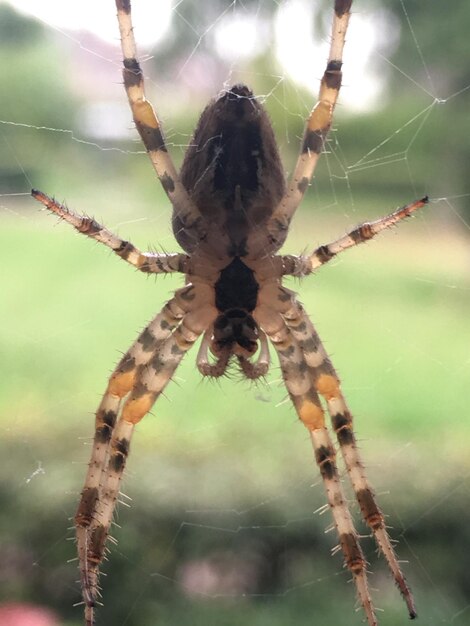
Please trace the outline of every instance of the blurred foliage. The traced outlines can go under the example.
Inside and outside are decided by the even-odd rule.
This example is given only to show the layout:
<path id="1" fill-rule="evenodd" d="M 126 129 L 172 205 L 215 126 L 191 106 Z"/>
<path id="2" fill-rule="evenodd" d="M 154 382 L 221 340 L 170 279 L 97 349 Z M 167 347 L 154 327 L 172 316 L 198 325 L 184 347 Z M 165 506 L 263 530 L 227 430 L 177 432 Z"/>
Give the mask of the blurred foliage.
<path id="1" fill-rule="evenodd" d="M 384 164 L 375 168 L 372 178 L 369 169 L 353 168 L 348 175 L 353 176 L 356 193 L 360 196 L 372 193 L 378 197 L 386 193 L 405 199 L 424 194 L 442 196 L 457 188 L 462 197 L 470 192 L 467 165 L 470 159 L 468 98 L 464 93 L 452 106 L 452 119 L 449 119 L 449 108 L 439 103 L 470 84 L 468 66 L 461 61 L 465 56 L 466 28 L 470 11 L 466 3 L 458 1 L 452 11 L 447 11 L 443 3 L 429 3 L 423 13 L 421 5 L 412 2 L 403 4 L 397 0 L 386 8 L 395 13 L 401 25 L 400 44 L 390 62 L 398 67 L 405 67 L 410 80 L 424 87 L 406 91 L 402 99 L 390 98 L 391 93 L 403 90 L 404 78 L 399 71 L 391 72 L 387 93 L 384 97 L 384 106 L 371 115 L 343 115 L 340 107 L 336 113 L 341 125 L 341 145 L 348 157 L 347 163 L 354 164 L 374 146 L 379 146 L 386 140 L 382 150 L 374 152 L 374 160 L 391 154 L 406 155 L 412 165 L 413 179 L 406 177 L 397 180 L 395 171 Z M 5 34 L 0 43 L 3 50 L 14 62 L 2 65 L 0 76 L 3 85 L 8 85 L 0 104 L 0 119 L 37 126 L 70 129 L 81 102 L 71 90 L 72 75 L 68 77 L 57 40 L 44 37 L 44 29 L 37 22 L 17 15 L 7 5 L 0 5 L 2 27 Z M 187 1 L 178 6 L 179 19 L 174 20 L 172 32 L 151 61 L 159 78 L 170 87 L 182 61 L 193 53 L 194 33 L 204 32 L 203 24 L 210 24 L 230 4 L 222 1 L 206 3 L 202 12 L 199 3 Z M 46 132 L 31 134 L 18 127 L 4 126 L 5 140 L 12 144 L 26 173 L 40 180 L 42 155 L 54 148 L 60 138 L 54 133 Z M 281 129 L 284 136 L 296 137 L 301 133 L 303 116 L 307 114 L 305 103 L 311 103 L 311 96 L 288 83 L 282 85 L 282 97 L 269 98 L 267 104 L 275 128 Z M 271 48 L 249 64 L 254 93 L 270 93 L 273 87 L 273 78 L 279 74 Z M 195 113 L 205 105 L 196 98 L 187 99 L 191 109 L 177 109 L 171 122 L 184 142 L 188 141 L 195 123 Z M 21 171 L 7 150 L 0 159 L 2 178 L 12 181 L 6 190 L 17 186 Z M 214 54 L 214 40 L 209 33 L 198 41 L 195 55 Z M 276 4 L 253 2 L 253 10 L 258 9 L 260 19 L 270 20 Z M 294 160 L 298 143 L 291 141 L 284 146 L 288 162 Z M 320 182 L 331 176 L 331 171 L 317 172 Z M 439 24 L 440 45 L 435 45 L 435 24 Z M 468 213 L 467 203 L 457 199 L 457 207 Z M 93 168 L 102 161 L 99 154 L 88 165 Z M 189 23 L 195 27 L 191 38 L 186 31 Z M 330 11 L 329 3 L 324 2 L 324 11 Z M 428 107 L 430 116 L 422 126 Z M 335 142 L 334 132 L 330 137 L 330 146 Z M 244 10 L 250 12 L 250 7 L 244 3 Z M 432 107 L 432 93 L 437 98 Z M 411 144 L 414 152 L 407 155 Z M 413 30 L 409 31 L 408 18 Z M 67 147 L 61 144 L 62 153 Z"/>
<path id="2" fill-rule="evenodd" d="M 9 5 L 2 3 L 0 6 L 0 44 L 4 53 L 9 49 L 13 52 L 13 50 L 17 51 L 19 47 L 41 44 L 43 28 L 37 20 L 20 15 Z"/>
<path id="3" fill-rule="evenodd" d="M 131 509 L 120 506 L 110 560 L 104 567 L 104 606 L 99 612 L 100 623 L 133 626 L 186 624 L 234 626 L 242 621 L 256 625 L 310 624 L 313 616 L 326 626 L 360 626 L 363 617 L 352 612 L 354 596 L 338 557 L 330 558 L 335 536 L 323 533 L 329 516 L 311 515 L 325 500 L 306 435 L 295 419 L 273 367 L 268 383 L 250 387 L 230 378 L 215 386 L 201 383 L 192 354 L 184 361 L 167 395 L 139 428 L 132 447 L 124 489 L 132 498 Z M 469 274 L 461 267 L 457 245 L 447 240 L 436 254 L 415 236 L 410 238 L 407 227 L 398 238 L 382 238 L 381 244 L 349 254 L 348 261 L 329 268 L 301 286 L 302 300 L 315 319 L 343 377 L 370 472 L 379 492 L 391 488 L 392 494 L 379 494 L 416 595 L 420 614 L 427 626 L 466 624 L 466 614 L 458 615 L 470 592 L 466 552 L 460 548 L 470 541 L 467 519 L 470 421 L 461 419 L 468 404 L 467 374 L 470 292 Z M 66 624 L 80 624 L 75 568 L 71 523 L 89 451 L 82 438 L 91 436 L 93 408 L 113 362 L 134 338 L 137 330 L 161 305 L 178 280 L 150 281 L 63 225 L 53 230 L 42 213 L 23 224 L 5 219 L 0 246 L 7 258 L 15 258 L 15 270 L 2 281 L 9 297 L 2 311 L 2 354 L 8 366 L 0 380 L 1 454 L 3 465 L 0 481 L 1 599 L 29 600 L 55 607 Z M 380 626 L 395 626 L 406 621 L 405 609 L 370 540 L 363 542 L 370 560 L 377 603 L 386 610 Z M 217 583 L 207 595 L 190 592 L 191 571 L 200 580 L 229 580 L 229 587 Z M 313 224 L 305 215 L 290 245 L 299 249 Z M 132 237 L 137 244 L 147 236 L 147 221 Z M 417 233 L 425 234 L 426 224 L 416 220 Z"/>
<path id="4" fill-rule="evenodd" d="M 401 19 L 403 29 L 407 28 L 407 20 L 413 31 L 413 37 L 403 38 L 393 60 L 398 66 L 409 65 L 411 59 L 415 79 L 419 82 L 436 88 L 436 96 L 446 97 L 470 85 L 470 67 L 468 63 L 468 46 L 467 27 L 470 15 L 470 9 L 468 3 L 462 1 L 452 2 L 452 11 L 444 2 L 435 2 L 427 3 L 425 12 L 421 3 L 414 1 L 393 0 L 386 5 Z"/>
<path id="5" fill-rule="evenodd" d="M 386 143 L 383 154 L 404 154 L 413 143 L 413 186 L 408 179 L 396 180 L 392 170 L 384 166 L 375 168 L 373 181 L 367 168 L 364 175 L 354 172 L 354 183 L 358 194 L 375 193 L 379 196 L 392 190 L 405 199 L 414 193 L 442 196 L 442 190 L 458 189 L 461 195 L 470 194 L 470 181 L 467 170 L 470 159 L 470 134 L 469 97 L 465 94 L 452 109 L 452 117 L 444 105 L 447 99 L 470 86 L 470 65 L 462 60 L 468 59 L 467 28 L 470 18 L 470 6 L 462 0 L 452 4 L 452 11 L 442 2 L 427 3 L 425 12 L 420 3 L 396 0 L 382 5 L 397 18 L 401 26 L 400 44 L 389 60 L 392 67 L 405 68 L 408 78 L 404 81 L 400 71 L 390 72 L 384 106 L 373 114 L 341 116 L 341 106 L 335 117 L 341 121 L 341 142 L 348 155 L 348 162 L 353 163 L 368 152 L 370 145 L 379 145 L 386 138 L 394 138 Z M 170 76 L 176 72 L 180 63 L 192 52 L 194 41 L 189 35 L 189 24 L 198 33 L 205 31 L 204 25 L 209 24 L 232 5 L 228 0 L 218 0 L 204 4 L 207 16 L 201 10 L 200 3 L 187 1 L 179 5 L 182 19 L 175 19 L 171 35 L 154 61 L 156 72 Z M 299 111 L 299 101 L 310 102 L 312 97 L 298 89 L 282 85 L 282 99 L 273 98 L 267 103 L 273 123 L 292 136 L 300 133 L 299 115 L 289 115 L 289 111 Z M 272 77 L 279 73 L 272 47 L 250 64 L 251 86 L 257 94 L 270 92 L 273 85 Z M 256 11 L 259 18 L 270 23 L 278 3 L 243 3 L 247 14 Z M 207 36 L 198 41 L 198 53 L 215 55 L 215 43 L 213 37 Z M 325 17 L 331 10 L 331 2 L 323 0 L 322 9 L 316 16 L 320 33 L 328 21 Z M 459 200 L 456 205 L 469 217 L 470 211 L 469 201 Z M 430 118 L 424 126 L 420 127 L 426 111 L 435 99 Z M 408 80 L 422 86 L 411 92 L 403 89 Z M 296 145 L 290 144 L 291 159 L 295 158 Z M 402 91 L 404 95 L 401 100 L 389 97 Z M 369 1 L 370 9 L 377 9 L 379 2 Z M 178 120 L 178 126 L 185 127 L 185 120 Z M 395 130 L 403 128 L 403 132 L 394 137 Z M 379 158 L 383 155 L 379 150 L 373 158 Z"/>
<path id="6" fill-rule="evenodd" d="M 36 20 L 19 15 L 8 5 L 0 3 L 0 52 L 4 58 L 9 60 L 0 65 L 0 83 L 3 87 L 0 102 L 0 119 L 9 123 L 1 125 L 2 141 L 7 148 L 0 151 L 0 175 L 3 193 L 15 192 L 24 185 L 25 175 L 31 177 L 44 167 L 43 155 L 57 146 L 57 138 L 53 132 L 30 133 L 29 125 L 47 128 L 67 128 L 78 105 L 71 96 L 68 87 L 66 69 L 60 62 L 60 47 L 44 36 L 44 27 Z"/>
<path id="7" fill-rule="evenodd" d="M 470 69 L 466 29 L 470 18 L 470 5 L 462 1 L 452 3 L 452 11 L 444 2 L 428 2 L 424 11 L 421 3 L 413 1 L 394 0 L 386 6 L 396 14 L 402 25 L 400 44 L 391 60 L 397 68 L 406 67 L 410 77 L 436 98 L 436 105 L 428 122 L 418 138 L 418 144 L 413 145 L 413 161 L 422 165 L 417 170 L 413 168 L 413 175 L 420 172 L 424 188 L 431 194 L 442 195 L 440 190 L 455 187 L 462 194 L 470 194 L 470 181 L 468 175 L 468 164 L 470 160 L 470 117 L 468 113 L 470 102 Z M 417 92 L 414 101 L 405 98 L 402 105 L 403 111 L 387 111 L 377 122 L 386 124 L 388 115 L 401 115 L 421 101 Z M 401 89 L 400 72 L 393 72 L 388 88 L 391 93 Z M 470 205 L 467 199 L 462 199 L 460 207 L 466 216 L 470 216 Z M 457 103 L 453 103 L 451 116 L 445 105 L 449 99 L 454 99 L 458 94 Z M 394 107 L 398 104 L 395 98 Z"/>

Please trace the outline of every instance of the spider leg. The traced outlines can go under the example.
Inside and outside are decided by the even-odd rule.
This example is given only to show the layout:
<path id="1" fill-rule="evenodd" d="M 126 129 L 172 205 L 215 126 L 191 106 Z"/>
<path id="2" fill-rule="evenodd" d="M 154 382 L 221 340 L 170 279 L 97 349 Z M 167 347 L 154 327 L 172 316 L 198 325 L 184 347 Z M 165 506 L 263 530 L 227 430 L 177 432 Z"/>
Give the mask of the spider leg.
<path id="1" fill-rule="evenodd" d="M 411 619 L 417 616 L 412 594 L 399 565 L 391 540 L 387 531 L 384 515 L 376 503 L 374 492 L 367 478 L 364 466 L 359 453 L 355 436 L 353 431 L 352 416 L 341 391 L 339 379 L 314 327 L 301 305 L 293 297 L 283 301 L 288 303 L 284 308 L 282 316 L 291 333 L 303 351 L 311 379 L 316 390 L 325 400 L 332 423 L 350 480 L 364 520 L 371 530 L 378 546 L 387 562 L 396 584 L 404 599 Z M 281 289 L 279 293 L 288 294 L 288 290 Z"/>
<path id="2" fill-rule="evenodd" d="M 254 310 L 254 317 L 271 341 L 279 357 L 283 378 L 296 411 L 300 419 L 309 431 L 315 455 L 315 459 L 320 471 L 338 535 L 346 566 L 352 574 L 359 599 L 366 615 L 369 626 L 377 626 L 377 621 L 368 586 L 367 578 L 366 563 L 343 491 L 337 469 L 335 449 L 326 426 L 323 408 L 310 376 L 304 354 L 299 344 L 279 313 L 265 304 L 261 304 Z"/>
<path id="3" fill-rule="evenodd" d="M 106 466 L 110 443 L 122 400 L 134 386 L 138 368 L 149 361 L 158 347 L 167 339 L 179 324 L 185 312 L 178 302 L 179 298 L 175 297 L 166 303 L 161 312 L 148 324 L 128 351 L 122 358 L 111 375 L 107 388 L 96 413 L 95 426 L 95 434 L 89 467 L 75 519 L 77 527 L 77 534 L 80 535 L 80 529 L 87 529 L 92 521 L 96 502 L 99 495 L 99 489 L 102 482 L 102 476 Z M 81 548 L 79 536 L 79 552 Z"/>
<path id="4" fill-rule="evenodd" d="M 77 214 L 40 191 L 33 189 L 31 193 L 34 198 L 40 202 L 49 210 L 63 220 L 70 224 L 79 232 L 107 246 L 121 258 L 141 271 L 148 273 L 167 273 L 174 272 L 187 273 L 189 257 L 184 254 L 167 254 L 143 253 L 129 242 L 120 238 L 92 218 Z"/>
<path id="5" fill-rule="evenodd" d="M 347 249 L 368 241 L 384 230 L 393 226 L 400 222 L 401 220 L 410 216 L 416 211 L 428 203 L 429 199 L 426 196 L 414 202 L 400 208 L 388 215 L 372 222 L 366 222 L 356 227 L 351 231 L 342 237 L 331 243 L 318 247 L 311 255 L 303 256 L 286 255 L 282 256 L 283 268 L 283 275 L 305 276 L 309 274 L 332 259 L 341 252 Z"/>
<path id="6" fill-rule="evenodd" d="M 144 77 L 138 60 L 131 16 L 131 5 L 130 0 L 116 0 L 117 14 L 120 32 L 124 66 L 123 73 L 124 84 L 135 123 L 155 171 L 180 220 L 188 226 L 196 229 L 201 240 L 205 237 L 205 229 L 202 225 L 202 217 L 196 206 L 191 200 L 186 190 L 180 181 L 176 169 L 168 152 L 163 135 L 161 125 L 151 104 L 146 98 L 144 88 Z"/>
<path id="7" fill-rule="evenodd" d="M 93 616 L 98 590 L 99 565 L 104 557 L 106 541 L 134 426 L 149 410 L 168 382 L 186 352 L 216 315 L 210 303 L 208 290 L 202 286 L 187 285 L 177 293 L 142 333 L 112 374 L 105 394 L 96 415 L 96 431 L 88 473 L 75 519 L 81 580 L 87 626 L 93 624 Z M 130 394 L 121 411 L 121 417 L 117 419 L 122 402 L 126 394 Z"/>
<path id="8" fill-rule="evenodd" d="M 166 304 L 162 310 L 143 331 L 128 351 L 119 362 L 111 376 L 105 393 L 96 414 L 95 427 L 95 434 L 90 462 L 75 519 L 81 583 L 86 606 L 93 606 L 95 591 L 90 581 L 89 565 L 88 561 L 90 549 L 88 544 L 90 527 L 95 519 L 97 502 L 99 498 L 110 453 L 112 437 L 122 400 L 129 392 L 135 383 L 138 368 L 147 363 L 161 344 L 167 339 L 178 325 L 185 314 L 176 297 Z"/>
<path id="9" fill-rule="evenodd" d="M 333 114 L 341 85 L 342 75 L 341 69 L 343 48 L 350 15 L 352 0 L 335 0 L 330 49 L 325 71 L 321 81 L 318 100 L 306 121 L 300 154 L 286 192 L 273 213 L 268 224 L 268 230 L 276 240 L 278 231 L 287 229 L 290 222 L 307 189 L 322 151 L 328 133 L 332 124 Z"/>

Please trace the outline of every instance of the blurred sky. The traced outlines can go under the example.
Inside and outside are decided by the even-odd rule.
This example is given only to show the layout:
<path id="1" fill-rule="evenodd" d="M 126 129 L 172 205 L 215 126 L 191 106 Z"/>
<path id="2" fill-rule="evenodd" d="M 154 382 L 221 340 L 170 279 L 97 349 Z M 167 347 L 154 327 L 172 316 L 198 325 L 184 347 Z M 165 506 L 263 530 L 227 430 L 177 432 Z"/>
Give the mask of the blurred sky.
<path id="1" fill-rule="evenodd" d="M 348 53 L 350 62 L 344 69 L 344 83 L 349 88 L 342 93 L 342 105 L 358 111 L 372 110 L 377 106 L 384 87 L 386 76 L 378 74 L 371 63 L 373 54 L 389 55 L 398 43 L 400 26 L 389 11 L 378 7 L 365 13 L 357 13 L 351 22 L 348 34 Z M 273 31 L 277 58 L 285 73 L 299 84 L 315 93 L 318 89 L 318 79 L 322 75 L 328 48 L 328 41 L 323 40 L 313 31 L 315 5 L 305 0 L 289 0 L 279 4 Z M 10 4 L 18 10 L 36 17 L 51 27 L 67 31 L 89 31 L 106 41 L 118 43 L 118 33 L 113 14 L 115 10 L 114 1 L 98 2 L 94 0 L 83 0 L 79 3 L 61 2 L 54 0 L 9 0 Z M 265 23 L 256 12 L 232 13 L 231 8 L 236 8 L 236 2 L 220 15 L 211 31 L 217 55 L 231 62 L 252 57 L 262 52 L 270 43 L 270 34 Z M 139 46 L 149 46 L 157 44 L 165 39 L 171 30 L 172 20 L 178 19 L 178 12 L 174 10 L 172 1 L 145 2 L 145 11 L 138 10 L 143 6 L 142 0 L 133 2 L 133 19 Z M 207 31 L 200 36 L 207 36 Z"/>

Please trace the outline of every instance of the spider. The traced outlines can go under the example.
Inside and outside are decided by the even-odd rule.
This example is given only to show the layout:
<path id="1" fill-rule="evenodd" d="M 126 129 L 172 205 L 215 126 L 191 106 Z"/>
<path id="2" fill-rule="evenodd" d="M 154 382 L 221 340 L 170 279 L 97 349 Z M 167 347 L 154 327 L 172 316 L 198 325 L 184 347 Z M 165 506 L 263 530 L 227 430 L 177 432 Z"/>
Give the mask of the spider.
<path id="1" fill-rule="evenodd" d="M 385 522 L 359 456 L 350 413 L 333 366 L 314 327 L 294 292 L 282 286 L 283 276 L 306 277 L 346 249 L 366 241 L 416 211 L 428 201 L 426 196 L 376 221 L 360 225 L 342 237 L 303 256 L 277 255 L 288 234 L 289 224 L 310 183 L 328 133 L 341 84 L 342 55 L 352 0 L 335 0 L 330 50 L 317 101 L 306 121 L 300 153 L 290 181 L 286 184 L 271 123 L 265 110 L 246 85 L 236 84 L 209 103 L 200 118 L 178 174 L 168 153 L 159 120 L 144 91 L 144 77 L 137 58 L 131 16 L 130 0 L 116 0 L 122 48 L 124 84 L 136 126 L 156 173 L 172 205 L 174 235 L 185 253 L 165 254 L 142 252 L 89 217 L 78 215 L 40 191 L 31 190 L 34 198 L 82 233 L 102 243 L 140 271 L 154 274 L 178 272 L 185 276 L 185 283 L 146 327 L 114 369 L 96 414 L 95 434 L 90 462 L 75 519 L 81 586 L 87 626 L 95 624 L 95 609 L 99 596 L 99 567 L 105 555 L 108 536 L 135 425 L 150 411 L 188 350 L 202 336 L 196 365 L 203 376 L 221 377 L 233 360 L 248 380 L 264 376 L 270 366 L 269 342 L 277 353 L 284 382 L 298 417 L 309 433 L 346 566 L 351 573 L 369 626 L 378 624 L 368 585 L 366 563 L 342 487 L 336 463 L 336 452 L 325 418 L 325 405 L 363 518 L 373 534 L 407 606 L 411 618 L 417 617 L 413 598 L 397 560 Z"/>

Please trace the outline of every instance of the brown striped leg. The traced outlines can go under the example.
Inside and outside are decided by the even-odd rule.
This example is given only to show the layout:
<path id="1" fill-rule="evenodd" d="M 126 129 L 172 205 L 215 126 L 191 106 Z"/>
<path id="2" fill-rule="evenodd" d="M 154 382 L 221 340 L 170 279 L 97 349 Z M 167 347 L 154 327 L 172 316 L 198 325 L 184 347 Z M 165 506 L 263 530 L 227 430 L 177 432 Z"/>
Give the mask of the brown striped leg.
<path id="1" fill-rule="evenodd" d="M 178 327 L 154 355 L 146 366 L 139 369 L 134 386 L 122 409 L 121 415 L 117 423 L 113 434 L 109 459 L 100 495 L 97 501 L 94 516 L 89 529 L 89 541 L 87 557 L 87 587 L 84 591 L 85 607 L 85 618 L 87 626 L 93 624 L 95 600 L 98 594 L 99 566 L 105 556 L 105 546 L 118 496 L 121 481 L 129 451 L 131 438 L 136 424 L 150 411 L 154 403 L 168 383 L 183 357 L 200 335 L 215 319 L 217 312 L 210 304 L 186 314 Z"/>
<path id="2" fill-rule="evenodd" d="M 384 230 L 395 225 L 405 218 L 409 217 L 416 211 L 428 203 L 429 199 L 425 196 L 419 200 L 400 208 L 388 215 L 372 222 L 366 222 L 358 226 L 344 236 L 333 242 L 319 247 L 311 255 L 303 256 L 285 255 L 281 257 L 283 265 L 283 275 L 287 275 L 304 276 L 309 274 L 332 259 L 341 252 L 347 249 L 368 241 Z"/>
<path id="3" fill-rule="evenodd" d="M 90 604 L 94 602 L 94 598 L 90 593 L 88 558 L 89 548 L 88 543 L 90 526 L 95 518 L 95 510 L 102 486 L 111 447 L 111 440 L 122 400 L 133 387 L 138 368 L 147 363 L 163 341 L 167 339 L 178 325 L 184 314 L 184 310 L 178 305 L 177 298 L 173 298 L 144 330 L 119 363 L 111 376 L 105 393 L 96 414 L 95 434 L 91 456 L 83 490 L 75 518 L 81 584 L 85 603 Z"/>
<path id="4" fill-rule="evenodd" d="M 144 88 L 144 77 L 138 60 L 131 16 L 131 7 L 130 0 L 116 0 L 117 14 L 119 25 L 124 68 L 123 73 L 124 84 L 136 126 L 157 175 L 176 212 L 178 218 L 187 229 L 196 231 L 200 240 L 205 238 L 206 232 L 200 212 L 190 198 L 186 190 L 180 181 L 175 167 L 166 147 L 160 122 L 151 104 L 146 98 Z"/>
<path id="5" fill-rule="evenodd" d="M 189 267 L 187 254 L 169 254 L 143 253 L 135 247 L 129 241 L 123 240 L 101 225 L 97 221 L 90 217 L 77 214 L 40 191 L 33 189 L 31 193 L 34 198 L 40 202 L 49 210 L 63 220 L 70 224 L 79 232 L 107 246 L 120 257 L 141 271 L 148 273 L 167 273 L 174 272 L 187 273 Z"/>
<path id="6" fill-rule="evenodd" d="M 411 620 L 417 616 L 412 594 L 403 575 L 388 533 L 384 517 L 375 500 L 374 492 L 366 475 L 364 466 L 359 453 L 353 429 L 352 417 L 340 388 L 340 381 L 329 359 L 314 327 L 301 305 L 292 299 L 289 303 L 289 307 L 284 310 L 283 316 L 287 325 L 303 351 L 315 389 L 325 399 L 349 477 L 359 504 L 363 519 L 370 528 L 380 550 L 385 557 L 396 584 L 406 603 Z"/>
<path id="7" fill-rule="evenodd" d="M 276 239 L 279 232 L 287 229 L 293 215 L 304 195 L 309 184 L 323 148 L 324 143 L 332 123 L 333 113 L 341 86 L 342 74 L 341 70 L 343 49 L 350 15 L 351 0 L 335 0 L 330 49 L 326 68 L 321 82 L 318 100 L 307 119 L 300 153 L 286 193 L 275 210 L 268 224 L 268 228 L 271 235 Z"/>
<path id="8" fill-rule="evenodd" d="M 164 343 L 172 337 L 184 316 L 188 316 L 190 309 L 205 306 L 210 300 L 210 289 L 200 285 L 196 287 L 190 284 L 176 292 L 175 297 L 166 304 L 163 309 L 142 333 L 117 366 L 111 377 L 105 394 L 96 414 L 96 430 L 90 463 L 82 495 L 75 519 L 82 590 L 88 616 L 88 623 L 92 623 L 93 608 L 98 591 L 97 586 L 98 564 L 93 556 L 92 546 L 97 540 L 93 530 L 97 524 L 99 502 L 101 497 L 110 456 L 112 457 L 113 441 L 118 437 L 115 424 L 123 398 L 138 385 L 139 373 L 146 364 L 154 361 Z"/>
<path id="9" fill-rule="evenodd" d="M 336 464 L 334 447 L 325 424 L 324 413 L 317 393 L 313 387 L 307 364 L 299 344 L 279 313 L 262 303 L 254 310 L 254 317 L 274 345 L 279 357 L 283 378 L 299 418 L 309 431 L 315 455 L 315 459 L 319 467 L 339 538 L 346 565 L 353 577 L 360 602 L 365 612 L 369 626 L 377 626 L 377 621 L 368 586 L 366 564 L 342 488 Z"/>

